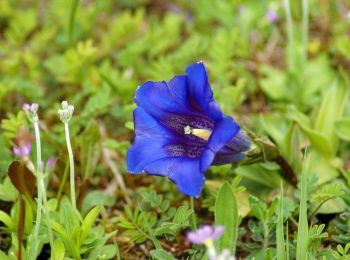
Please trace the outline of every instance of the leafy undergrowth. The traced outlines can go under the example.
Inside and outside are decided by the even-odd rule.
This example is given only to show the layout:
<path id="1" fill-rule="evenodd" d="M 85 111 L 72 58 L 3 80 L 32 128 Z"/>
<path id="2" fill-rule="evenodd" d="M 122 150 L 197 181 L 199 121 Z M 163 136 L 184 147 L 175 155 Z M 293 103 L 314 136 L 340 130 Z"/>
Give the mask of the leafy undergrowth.
<path id="1" fill-rule="evenodd" d="M 1 0 L 0 8 L 0 259 L 154 259 L 203 259 L 207 255 L 205 246 L 192 244 L 186 238 L 186 233 L 205 224 L 225 226 L 224 235 L 214 244 L 219 255 L 225 248 L 239 259 L 350 259 L 350 144 L 349 70 L 350 66 L 350 6 L 348 1 L 314 0 L 289 1 L 223 0 L 172 1 L 148 0 L 127 1 L 123 0 L 85 1 L 72 0 L 25 1 Z M 234 165 L 212 166 L 206 173 L 206 184 L 199 197 L 194 199 L 180 193 L 172 182 L 163 177 L 127 174 L 126 153 L 134 139 L 133 124 L 134 97 L 137 86 L 148 80 L 169 80 L 175 75 L 183 74 L 186 65 L 202 60 L 206 66 L 214 95 L 224 113 L 233 116 L 257 143 L 266 155 L 278 151 L 278 160 L 262 161 L 249 165 L 238 163 Z M 38 103 L 40 108 L 27 106 L 22 107 L 26 103 Z"/>

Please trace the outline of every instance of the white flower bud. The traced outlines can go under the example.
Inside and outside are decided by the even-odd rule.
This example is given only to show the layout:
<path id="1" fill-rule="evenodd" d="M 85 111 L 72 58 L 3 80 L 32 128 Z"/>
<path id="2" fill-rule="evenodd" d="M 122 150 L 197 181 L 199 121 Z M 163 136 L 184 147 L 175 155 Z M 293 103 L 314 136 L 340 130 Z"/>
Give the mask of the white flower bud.
<path id="1" fill-rule="evenodd" d="M 30 105 L 26 103 L 24 104 L 23 104 L 22 108 L 29 121 L 32 123 L 34 123 L 38 121 L 38 117 L 37 113 L 39 106 L 37 103 L 33 103 Z"/>
<path id="2" fill-rule="evenodd" d="M 70 105 L 69 104 L 67 101 L 63 101 L 61 104 L 61 109 L 58 110 L 59 116 L 60 116 L 60 120 L 64 123 L 68 123 L 70 120 L 73 114 L 74 110 L 74 106 Z"/>

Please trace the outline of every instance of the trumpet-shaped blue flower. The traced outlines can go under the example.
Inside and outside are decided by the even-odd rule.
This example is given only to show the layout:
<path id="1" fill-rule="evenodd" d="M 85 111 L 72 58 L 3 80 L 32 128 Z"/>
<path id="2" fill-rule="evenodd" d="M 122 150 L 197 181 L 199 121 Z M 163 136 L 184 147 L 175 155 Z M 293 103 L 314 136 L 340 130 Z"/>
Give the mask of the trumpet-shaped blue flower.
<path id="1" fill-rule="evenodd" d="M 130 173 L 137 174 L 145 172 L 152 175 L 166 176 L 177 185 L 178 189 L 183 193 L 192 196 L 198 196 L 204 184 L 205 179 L 204 172 L 213 164 L 217 165 L 236 162 L 244 157 L 243 152 L 250 148 L 250 144 L 237 123 L 230 117 L 223 114 L 214 98 L 208 79 L 206 70 L 202 61 L 188 66 L 185 75 L 176 76 L 169 81 L 154 82 L 149 81 L 141 85 L 136 92 L 135 102 L 137 106 L 134 112 L 135 140 L 127 155 L 127 167 Z"/>

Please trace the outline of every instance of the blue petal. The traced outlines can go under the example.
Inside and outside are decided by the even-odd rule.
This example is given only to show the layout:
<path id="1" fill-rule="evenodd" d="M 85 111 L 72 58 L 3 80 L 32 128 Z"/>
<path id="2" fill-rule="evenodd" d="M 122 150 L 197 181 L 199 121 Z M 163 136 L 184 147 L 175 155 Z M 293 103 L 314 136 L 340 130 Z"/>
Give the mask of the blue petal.
<path id="1" fill-rule="evenodd" d="M 191 159 L 184 157 L 172 157 L 168 158 L 161 159 L 150 164 L 145 167 L 145 171 L 150 174 L 157 175 L 168 176 L 170 180 L 174 182 L 180 191 L 184 194 L 191 196 L 198 197 L 200 192 L 203 187 L 205 180 L 204 174 L 200 170 L 199 165 L 199 161 L 195 159 Z"/>
<path id="2" fill-rule="evenodd" d="M 136 134 L 134 143 L 128 151 L 127 156 L 127 168 L 130 173 L 140 173 L 144 170 L 144 166 L 154 161 L 167 156 L 166 151 L 163 147 L 170 141 L 171 135 L 167 129 L 159 123 L 150 115 L 141 108 L 136 108 L 134 111 L 134 116 L 135 132 Z"/>
<path id="3" fill-rule="evenodd" d="M 231 154 L 227 154 L 217 153 L 213 162 L 212 165 L 217 165 L 230 164 L 228 163 L 232 164 L 245 158 L 245 155 L 241 153 Z"/>
<path id="4" fill-rule="evenodd" d="M 186 71 L 187 80 L 189 94 L 192 106 L 198 110 L 199 110 L 206 114 L 211 118 L 216 121 L 222 120 L 223 114 L 219 107 L 218 103 L 214 99 L 210 84 L 209 85 L 207 73 L 203 63 L 202 62 L 198 62 L 187 66 Z"/>
<path id="5" fill-rule="evenodd" d="M 143 108 L 147 112 L 158 119 L 162 119 L 166 117 L 171 113 L 180 114 L 185 114 L 190 115 L 194 112 L 189 103 L 185 76 L 175 76 L 168 84 L 164 81 L 160 82 L 156 82 L 150 81 L 146 82 L 139 87 L 136 92 L 135 102 L 138 106 Z"/>
<path id="6" fill-rule="evenodd" d="M 213 161 L 217 152 L 222 148 L 233 138 L 239 133 L 240 127 L 231 117 L 225 115 L 224 119 L 217 123 L 209 139 L 205 149 L 201 155 L 200 166 L 200 170 L 204 172 L 211 164 Z"/>
<path id="7" fill-rule="evenodd" d="M 249 150 L 251 146 L 251 144 L 247 137 L 245 133 L 242 130 L 238 132 L 238 133 L 233 139 L 228 142 L 227 147 L 228 149 L 233 151 L 237 153 L 238 152 L 243 152 Z"/>

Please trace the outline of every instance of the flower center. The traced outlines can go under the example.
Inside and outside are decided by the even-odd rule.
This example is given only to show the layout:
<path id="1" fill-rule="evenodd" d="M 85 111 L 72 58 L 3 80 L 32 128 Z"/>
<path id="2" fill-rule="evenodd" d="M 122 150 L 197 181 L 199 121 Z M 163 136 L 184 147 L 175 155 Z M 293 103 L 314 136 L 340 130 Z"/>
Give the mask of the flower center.
<path id="1" fill-rule="evenodd" d="M 208 141 L 210 136 L 212 132 L 211 130 L 206 129 L 192 128 L 191 126 L 187 125 L 184 128 L 184 134 L 189 135 L 191 134 L 200 138 L 204 140 Z"/>

